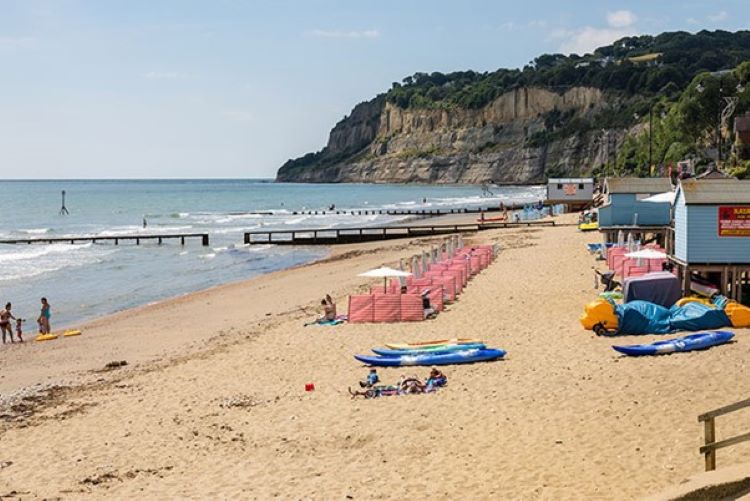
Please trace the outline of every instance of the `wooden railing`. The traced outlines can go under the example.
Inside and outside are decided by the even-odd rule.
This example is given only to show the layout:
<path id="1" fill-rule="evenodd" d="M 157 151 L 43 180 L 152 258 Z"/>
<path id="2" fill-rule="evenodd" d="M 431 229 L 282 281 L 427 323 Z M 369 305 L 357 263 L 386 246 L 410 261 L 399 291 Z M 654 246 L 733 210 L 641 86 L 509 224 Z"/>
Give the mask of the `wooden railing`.
<path id="1" fill-rule="evenodd" d="M 699 449 L 701 454 L 705 455 L 705 467 L 706 471 L 712 471 L 716 469 L 716 450 L 750 440 L 750 433 L 745 433 L 740 435 L 716 442 L 715 425 L 715 418 L 750 406 L 750 398 L 727 406 L 716 409 L 698 416 L 698 421 L 704 423 L 704 430 L 705 434 L 704 441 L 704 445 Z"/>

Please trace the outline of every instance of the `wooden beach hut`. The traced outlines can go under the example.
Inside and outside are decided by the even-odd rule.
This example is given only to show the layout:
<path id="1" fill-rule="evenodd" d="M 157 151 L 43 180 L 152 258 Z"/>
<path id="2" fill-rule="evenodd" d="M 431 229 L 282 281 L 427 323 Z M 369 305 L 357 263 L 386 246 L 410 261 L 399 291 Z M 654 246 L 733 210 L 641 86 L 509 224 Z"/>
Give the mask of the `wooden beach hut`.
<path id="1" fill-rule="evenodd" d="M 606 178 L 604 186 L 605 204 L 599 208 L 599 231 L 604 234 L 606 242 L 615 242 L 618 232 L 633 233 L 634 237 L 644 241 L 649 238 L 654 238 L 659 241 L 669 249 L 669 231 L 671 227 L 671 201 L 658 202 L 644 201 L 648 198 L 655 195 L 672 191 L 672 186 L 670 178 L 631 178 Z"/>
<path id="2" fill-rule="evenodd" d="M 547 184 L 547 204 L 551 205 L 564 204 L 567 212 L 571 212 L 578 211 L 591 206 L 593 202 L 595 187 L 594 178 L 549 178 Z"/>
<path id="3" fill-rule="evenodd" d="M 677 190 L 674 207 L 674 251 L 669 259 L 678 267 L 683 286 L 683 292 L 688 293 L 691 288 L 691 282 L 694 277 L 701 276 L 718 286 L 722 294 L 747 304 L 750 300 L 750 180 L 722 179 L 687 180 L 681 182 Z"/>

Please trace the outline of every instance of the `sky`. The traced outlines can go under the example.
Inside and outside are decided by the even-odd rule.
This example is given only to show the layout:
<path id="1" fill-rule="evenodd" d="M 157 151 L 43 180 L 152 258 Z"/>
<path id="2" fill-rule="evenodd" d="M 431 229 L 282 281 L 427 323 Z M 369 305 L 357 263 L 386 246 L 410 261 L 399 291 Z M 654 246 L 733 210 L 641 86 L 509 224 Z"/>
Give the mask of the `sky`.
<path id="1" fill-rule="evenodd" d="M 387 90 L 393 82 L 419 71 L 494 70 L 500 67 L 521 67 L 542 53 L 585 53 L 627 35 L 708 29 L 750 29 L 750 14 L 745 0 L 677 1 L 537 0 L 518 1 L 462 0 L 245 0 L 0 0 L 0 178 L 270 178 L 286 160 L 324 147 L 331 127 L 359 103 Z"/>

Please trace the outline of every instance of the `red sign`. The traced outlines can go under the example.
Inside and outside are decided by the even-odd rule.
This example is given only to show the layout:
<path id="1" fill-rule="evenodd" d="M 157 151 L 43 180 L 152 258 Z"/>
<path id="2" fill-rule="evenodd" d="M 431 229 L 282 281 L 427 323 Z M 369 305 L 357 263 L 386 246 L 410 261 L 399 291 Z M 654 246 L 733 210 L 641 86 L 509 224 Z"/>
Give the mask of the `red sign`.
<path id="1" fill-rule="evenodd" d="M 750 206 L 718 206 L 718 235 L 721 237 L 750 237 Z"/>
<path id="2" fill-rule="evenodd" d="M 577 188 L 576 184 L 565 184 L 564 187 L 564 194 L 567 196 L 575 196 L 577 192 Z"/>

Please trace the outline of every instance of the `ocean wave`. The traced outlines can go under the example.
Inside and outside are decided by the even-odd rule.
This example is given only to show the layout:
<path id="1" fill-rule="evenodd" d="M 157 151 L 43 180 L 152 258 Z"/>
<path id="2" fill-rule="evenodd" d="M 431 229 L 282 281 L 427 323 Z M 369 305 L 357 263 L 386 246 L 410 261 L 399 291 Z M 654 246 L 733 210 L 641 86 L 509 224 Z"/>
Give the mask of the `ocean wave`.
<path id="1" fill-rule="evenodd" d="M 22 229 L 18 230 L 19 232 L 33 235 L 40 234 L 45 234 L 50 232 L 53 230 L 50 228 L 34 228 L 30 229 Z"/>
<path id="2" fill-rule="evenodd" d="M 0 282 L 24 279 L 58 271 L 67 268 L 85 266 L 103 262 L 106 256 L 116 251 L 93 246 L 91 243 L 76 245 L 62 244 L 36 245 L 26 247 L 21 250 L 0 250 L 0 267 L 3 271 L 0 275 Z"/>

